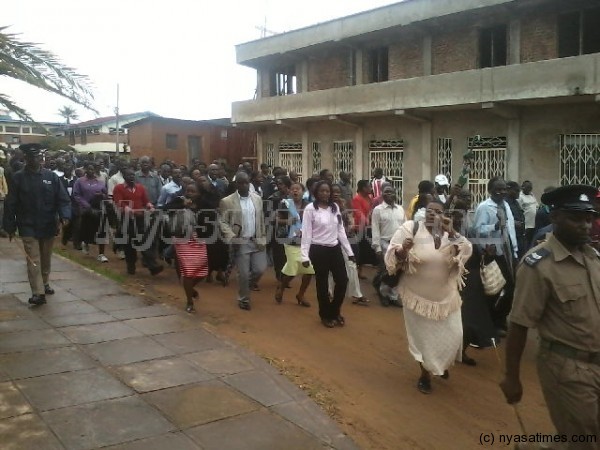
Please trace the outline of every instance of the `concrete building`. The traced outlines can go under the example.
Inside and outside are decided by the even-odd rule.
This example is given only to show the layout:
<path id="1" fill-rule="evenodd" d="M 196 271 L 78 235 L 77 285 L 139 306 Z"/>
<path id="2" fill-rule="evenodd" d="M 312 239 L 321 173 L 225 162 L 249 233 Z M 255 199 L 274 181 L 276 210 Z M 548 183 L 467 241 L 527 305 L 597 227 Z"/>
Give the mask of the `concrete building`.
<path id="1" fill-rule="evenodd" d="M 86 153 L 93 152 L 116 153 L 117 135 L 117 120 L 116 116 L 110 116 L 108 117 L 102 117 L 83 122 L 77 124 L 61 125 L 61 134 L 67 138 L 69 145 L 79 152 Z M 118 140 L 120 153 L 127 153 L 128 149 L 125 146 L 128 142 L 126 125 L 144 118 L 157 116 L 156 114 L 148 111 L 128 114 L 123 114 L 119 116 L 119 133 Z"/>
<path id="2" fill-rule="evenodd" d="M 213 160 L 226 160 L 229 166 L 236 167 L 242 160 L 250 160 L 256 168 L 256 131 L 233 127 L 229 118 L 197 121 L 158 117 L 147 117 L 124 126 L 128 131 L 129 144 L 132 157 L 151 156 L 158 163 L 165 160 L 170 160 L 178 164 L 189 165 L 195 158 L 210 165 Z"/>
<path id="3" fill-rule="evenodd" d="M 238 63 L 257 69 L 257 98 L 232 104 L 232 122 L 256 127 L 260 160 L 310 175 L 324 168 L 352 171 L 355 180 L 370 177 L 373 169 L 381 166 L 407 201 L 416 191 L 418 181 L 444 173 L 456 182 L 463 163 L 463 156 L 470 148 L 474 154 L 469 185 L 476 202 L 485 198 L 486 182 L 496 174 L 515 181 L 531 180 L 538 196 L 545 186 L 581 183 L 600 185 L 600 3 L 592 0 L 407 0 L 403 2 L 235 46 Z"/>
<path id="4" fill-rule="evenodd" d="M 53 131 L 62 124 L 44 122 L 39 124 L 28 121 L 19 120 L 10 116 L 9 111 L 5 110 L 0 110 L 0 143 L 13 148 L 17 148 L 20 144 L 33 143 L 38 143 L 45 139 L 48 135 L 53 135 Z"/>

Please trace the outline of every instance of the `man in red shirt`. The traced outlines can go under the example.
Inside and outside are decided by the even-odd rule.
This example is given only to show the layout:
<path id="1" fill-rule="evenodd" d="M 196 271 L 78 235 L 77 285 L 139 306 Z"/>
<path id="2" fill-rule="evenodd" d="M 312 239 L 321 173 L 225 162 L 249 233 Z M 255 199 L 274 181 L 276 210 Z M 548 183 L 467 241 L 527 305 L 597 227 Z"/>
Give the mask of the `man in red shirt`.
<path id="1" fill-rule="evenodd" d="M 359 239 L 358 246 L 358 270 L 359 278 L 364 279 L 361 272 L 362 266 L 366 264 L 377 265 L 376 255 L 371 247 L 370 240 L 371 236 L 370 229 L 370 216 L 372 209 L 372 186 L 368 180 L 360 180 L 357 184 L 357 193 L 352 200 L 352 207 L 355 227 L 357 231 L 357 235 Z"/>
<path id="2" fill-rule="evenodd" d="M 113 200 L 116 207 L 121 213 L 123 236 L 125 247 L 125 258 L 127 265 L 127 273 L 135 274 L 138 248 L 142 254 L 143 265 L 148 268 L 152 275 L 156 275 L 162 271 L 164 267 L 157 263 L 152 244 L 155 237 L 151 232 L 156 231 L 156 227 L 151 226 L 153 221 L 150 221 L 150 226 L 146 227 L 145 215 L 147 211 L 154 212 L 154 205 L 150 203 L 144 186 L 135 182 L 135 172 L 131 169 L 126 169 L 123 174 L 125 182 L 114 187 Z"/>

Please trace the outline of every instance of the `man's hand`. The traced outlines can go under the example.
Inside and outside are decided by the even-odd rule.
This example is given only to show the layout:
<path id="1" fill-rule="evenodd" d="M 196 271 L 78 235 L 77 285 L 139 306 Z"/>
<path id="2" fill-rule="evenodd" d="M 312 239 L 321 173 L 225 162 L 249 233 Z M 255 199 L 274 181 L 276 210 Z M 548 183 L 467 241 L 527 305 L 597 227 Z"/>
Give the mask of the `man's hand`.
<path id="1" fill-rule="evenodd" d="M 404 252 L 408 252 L 409 250 L 413 248 L 414 244 L 414 240 L 411 238 L 406 238 L 403 243 L 402 246 Z"/>
<path id="2" fill-rule="evenodd" d="M 353 256 L 349 256 L 348 259 L 350 261 L 356 264 L 356 258 L 353 254 Z"/>
<path id="3" fill-rule="evenodd" d="M 303 260 L 302 265 L 304 268 L 308 268 L 310 266 L 310 262 L 308 261 L 304 261 Z"/>
<path id="4" fill-rule="evenodd" d="M 522 386 L 520 381 L 518 378 L 514 379 L 505 376 L 504 380 L 499 383 L 499 385 L 506 399 L 508 404 L 513 404 L 517 403 L 521 400 L 523 392 Z"/>

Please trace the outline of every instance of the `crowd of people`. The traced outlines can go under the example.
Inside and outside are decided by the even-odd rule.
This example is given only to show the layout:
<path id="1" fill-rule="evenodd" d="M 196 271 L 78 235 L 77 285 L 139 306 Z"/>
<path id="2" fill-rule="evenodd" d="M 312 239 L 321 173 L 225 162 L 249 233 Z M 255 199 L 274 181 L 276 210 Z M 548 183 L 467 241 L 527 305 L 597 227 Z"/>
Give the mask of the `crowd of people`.
<path id="1" fill-rule="evenodd" d="M 584 245 L 581 263 L 590 275 L 590 288 L 579 293 L 597 307 L 590 315 L 600 324 L 600 259 L 585 260 L 598 251 L 600 195 L 594 186 L 547 187 L 538 203 L 530 180 L 520 183 L 496 177 L 488 181 L 489 198 L 474 206 L 468 188 L 451 184 L 444 173 L 418 183 L 418 194 L 403 207 L 393 182 L 378 167 L 370 180 L 357 180 L 355 192 L 348 172 L 335 175 L 327 168 L 301 183 L 296 172 L 261 164 L 258 172 L 246 161 L 231 172 L 218 160 L 208 165 L 196 160 L 188 167 L 165 161 L 158 165 L 148 156 L 137 160 L 51 157 L 42 158 L 40 147 L 31 143 L 12 155 L 4 173 L 8 183 L 4 212 L 4 229 L 12 238 L 18 230 L 28 255 L 33 305 L 43 304 L 53 292 L 49 284 L 51 241 L 58 232 L 57 217 L 63 222 L 61 239 L 87 254 L 91 245 L 98 245 L 98 262 L 108 262 L 107 249 L 110 245 L 130 275 L 136 272 L 137 253 L 141 252 L 142 264 L 154 277 L 162 272 L 165 264 L 174 265 L 186 294 L 186 312 L 195 312 L 199 280 L 228 284 L 233 270 L 237 271 L 237 305 L 244 310 L 252 310 L 251 293 L 258 290 L 263 273 L 272 265 L 278 283 L 272 298 L 280 304 L 293 277 L 302 278 L 295 298 L 300 307 L 312 306 L 306 292 L 314 276 L 319 319 L 326 328 L 342 327 L 347 323 L 341 311 L 346 296 L 356 305 L 367 306 L 371 303 L 362 291 L 366 265 L 377 268 L 372 282 L 382 307 L 402 306 L 410 353 L 421 367 L 416 387 L 423 393 L 432 393 L 432 375 L 448 379 L 450 366 L 456 361 L 472 366 L 477 365 L 466 349 L 496 346 L 507 334 L 508 327 L 525 330 L 545 320 L 542 307 L 524 306 L 521 291 L 535 296 L 535 291 L 523 288 L 525 276 L 536 277 L 529 269 L 546 265 L 547 245 L 554 246 L 554 259 L 568 250 L 574 254 Z M 512 373 L 502 387 L 509 401 L 518 400 L 518 363 L 511 359 Z M 482 270 L 494 268 L 501 287 L 492 292 Z M 518 338 L 509 333 L 509 340 L 520 358 L 522 331 Z M 557 315 L 572 299 L 559 293 Z M 592 351 L 600 352 L 600 341 L 591 342 Z M 584 233 L 574 244 L 572 235 Z M 40 262 L 37 276 L 32 263 Z"/>

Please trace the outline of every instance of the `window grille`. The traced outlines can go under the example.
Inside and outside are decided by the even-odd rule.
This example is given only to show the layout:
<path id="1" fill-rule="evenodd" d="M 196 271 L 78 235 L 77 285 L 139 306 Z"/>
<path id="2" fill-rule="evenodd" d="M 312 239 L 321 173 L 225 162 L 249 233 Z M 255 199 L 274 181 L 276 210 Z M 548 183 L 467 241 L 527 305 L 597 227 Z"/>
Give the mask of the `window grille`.
<path id="1" fill-rule="evenodd" d="M 600 134 L 570 134 L 570 135 L 560 135 L 560 183 L 562 186 L 575 184 L 584 184 L 591 185 L 596 187 L 600 185 Z"/>
<path id="2" fill-rule="evenodd" d="M 473 156 L 471 161 L 469 179 L 469 189 L 472 195 L 474 205 L 478 204 L 487 198 L 487 185 L 490 179 L 497 176 L 506 178 L 506 153 L 507 141 L 506 137 L 485 137 L 477 136 L 468 138 L 468 148 L 472 150 Z"/>
<path id="3" fill-rule="evenodd" d="M 403 155 L 404 147 L 403 140 L 374 140 L 369 142 L 370 175 L 377 168 L 381 168 L 385 177 L 394 187 L 396 191 L 397 198 L 401 201 L 403 188 Z"/>
<path id="4" fill-rule="evenodd" d="M 448 179 L 451 184 L 452 180 L 452 138 L 439 138 L 437 144 L 437 170 L 436 174 L 444 174 Z"/>

